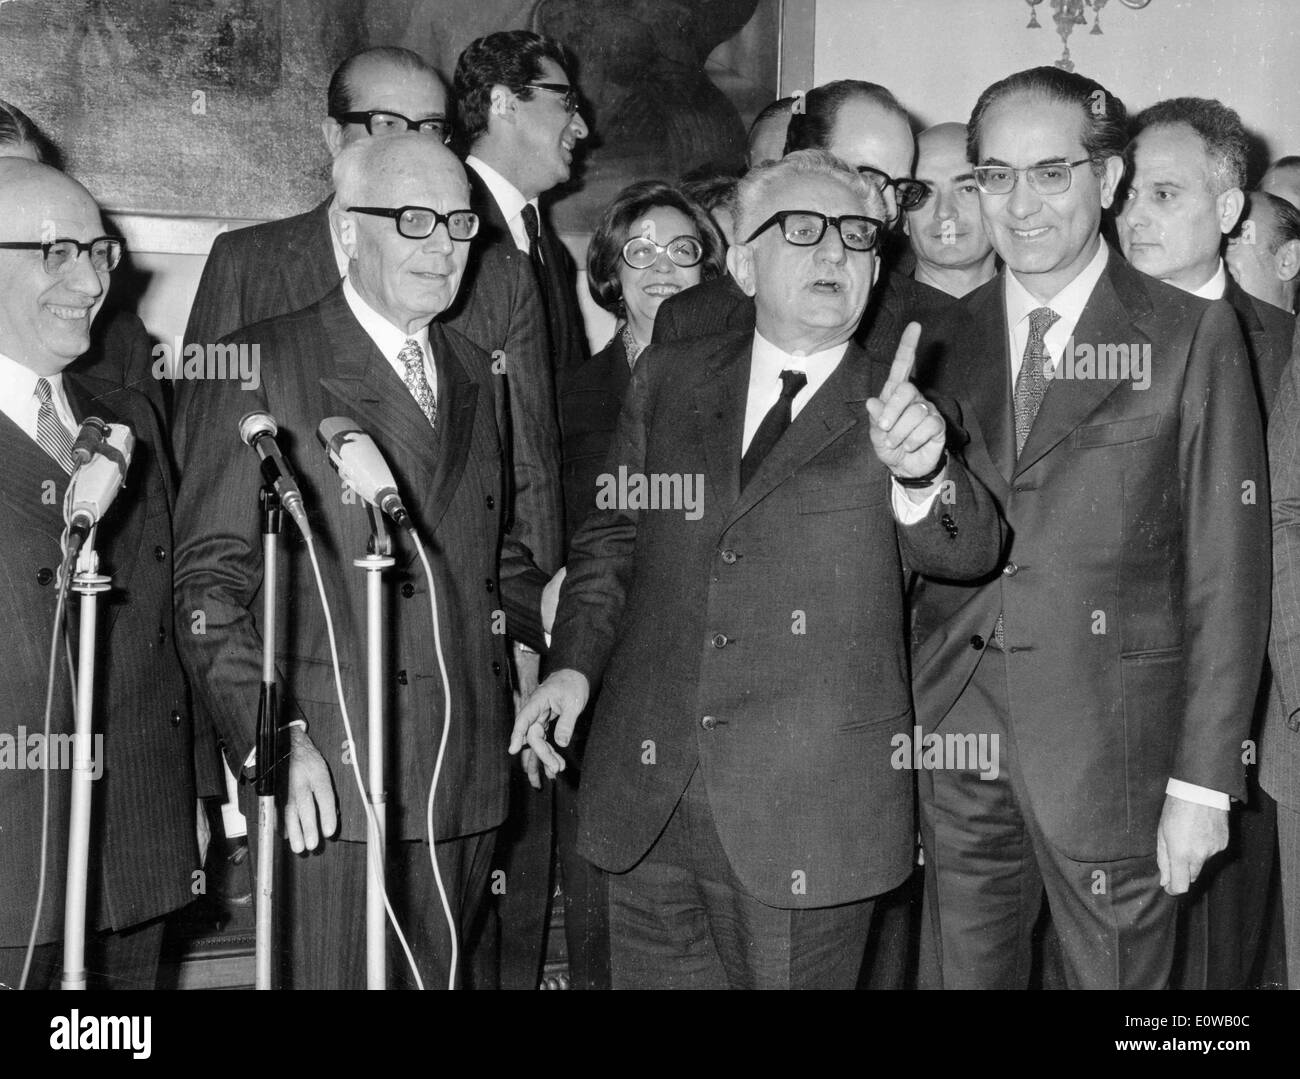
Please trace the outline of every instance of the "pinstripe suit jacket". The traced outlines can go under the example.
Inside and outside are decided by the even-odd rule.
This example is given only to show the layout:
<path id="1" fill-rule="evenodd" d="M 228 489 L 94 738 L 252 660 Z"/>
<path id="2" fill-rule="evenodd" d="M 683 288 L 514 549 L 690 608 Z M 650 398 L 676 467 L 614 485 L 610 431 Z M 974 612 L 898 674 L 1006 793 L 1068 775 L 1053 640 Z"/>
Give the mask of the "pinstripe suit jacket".
<path id="1" fill-rule="evenodd" d="M 125 484 L 97 532 L 101 572 L 112 576 L 112 590 L 100 599 L 94 729 L 103 736 L 103 775 L 94 785 L 89 924 L 99 928 L 123 929 L 176 909 L 191 900 L 191 875 L 197 867 L 191 723 L 172 631 L 172 544 L 169 482 L 158 453 L 164 444 L 150 404 L 138 394 L 97 378 L 64 374 L 69 400 L 78 420 L 90 415 L 133 426 L 138 443 Z M 0 947 L 25 946 L 33 917 L 39 867 L 42 794 L 42 771 L 17 766 L 21 758 L 5 751 L 31 749 L 30 736 L 43 730 L 49 642 L 57 600 L 53 574 L 59 563 L 63 496 L 69 477 L 7 417 L 0 416 L 7 463 L 0 477 L 0 644 L 5 660 L 0 666 L 0 781 Z M 70 771 L 52 769 L 47 884 L 38 941 L 58 940 L 62 930 Z M 73 729 L 73 705 L 62 660 L 55 681 L 52 732 L 67 733 Z M 72 640 L 76 641 L 76 597 L 70 597 Z"/>
<path id="2" fill-rule="evenodd" d="M 452 722 L 436 807 L 436 835 L 445 840 L 498 826 L 506 811 L 510 694 L 500 608 L 512 636 L 541 649 L 540 594 L 546 579 L 517 540 L 503 533 L 503 457 L 492 405 L 491 358 L 454 331 L 432 324 L 429 337 L 437 374 L 439 422 L 435 432 L 395 372 L 355 320 L 339 286 L 311 307 L 242 329 L 227 341 L 260 345 L 262 382 L 255 392 L 231 382 L 215 383 L 176 417 L 189 454 L 183 469 L 177 509 L 177 618 L 189 627 L 201 612 L 206 632 L 183 635 L 182 658 L 207 714 L 212 716 L 236 765 L 253 747 L 261 665 L 260 610 L 263 575 L 257 494 L 261 481 L 255 454 L 237 445 L 237 421 L 252 409 L 265 408 L 278 419 L 280 446 L 294 463 L 310 515 L 337 633 L 346 699 L 359 744 L 355 757 L 365 773 L 365 583 L 352 560 L 365 554 L 370 525 L 361 501 L 343 499 L 339 479 L 318 447 L 315 433 L 322 418 L 352 416 L 372 437 L 389 464 L 432 560 L 437 588 L 438 616 L 451 691 Z M 393 536 L 396 566 L 384 573 L 386 644 L 384 703 L 389 732 L 389 837 L 415 840 L 425 835 L 425 806 L 443 727 L 444 697 L 433 640 L 426 580 L 407 536 Z M 356 789 L 334 685 L 326 628 L 307 554 L 296 528 L 285 524 L 277 656 L 284 706 L 282 722 L 300 716 L 332 772 L 342 814 L 340 838 L 363 839 L 365 812 Z"/>

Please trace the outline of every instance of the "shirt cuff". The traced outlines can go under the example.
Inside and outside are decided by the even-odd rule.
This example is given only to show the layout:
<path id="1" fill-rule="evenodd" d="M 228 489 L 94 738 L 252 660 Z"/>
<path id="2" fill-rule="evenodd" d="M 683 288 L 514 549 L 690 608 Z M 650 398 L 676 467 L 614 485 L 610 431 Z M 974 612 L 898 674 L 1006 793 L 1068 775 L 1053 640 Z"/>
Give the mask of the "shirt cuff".
<path id="1" fill-rule="evenodd" d="M 942 484 L 936 484 L 931 494 L 919 505 L 907 497 L 904 489 L 891 477 L 891 500 L 896 519 L 904 526 L 913 525 L 925 519 L 929 514 L 935 499 L 942 488 Z"/>
<path id="2" fill-rule="evenodd" d="M 1171 778 L 1167 782 L 1166 793 L 1186 801 L 1225 811 L 1230 809 L 1231 800 L 1228 794 Z"/>

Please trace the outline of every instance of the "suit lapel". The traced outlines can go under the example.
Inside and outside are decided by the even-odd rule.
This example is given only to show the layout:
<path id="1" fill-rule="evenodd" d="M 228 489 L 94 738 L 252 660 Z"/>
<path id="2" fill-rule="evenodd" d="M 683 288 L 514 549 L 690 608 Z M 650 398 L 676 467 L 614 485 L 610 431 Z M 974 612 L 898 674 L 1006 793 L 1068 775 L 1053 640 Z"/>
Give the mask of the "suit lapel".
<path id="1" fill-rule="evenodd" d="M 430 326 L 430 342 L 439 381 L 438 398 L 437 459 L 436 480 L 423 513 L 431 534 L 436 530 L 462 477 L 471 446 L 479 386 L 468 373 L 451 336 L 436 324 Z"/>
<path id="2" fill-rule="evenodd" d="M 715 361 L 709 372 L 695 389 L 695 418 L 704 447 L 708 476 L 716 490 L 717 503 L 723 507 L 731 507 L 739 497 L 740 448 L 742 444 L 752 348 L 753 335 L 745 335 Z"/>
<path id="3" fill-rule="evenodd" d="M 57 558 L 59 540 L 63 526 L 62 505 L 68 479 L 62 468 L 5 414 L 0 413 L 0 437 L 8 450 L 3 480 L 0 484 L 0 502 L 11 513 L 30 522 L 50 536 L 52 557 Z"/>
<path id="4" fill-rule="evenodd" d="M 1009 481 L 1015 460 L 1014 425 L 1012 417 L 1012 393 L 1009 358 L 1009 336 L 1006 324 L 1005 283 L 1000 277 L 995 285 L 984 289 L 971 303 L 969 327 L 971 332 L 961 354 L 945 357 L 944 364 L 960 388 L 957 392 L 968 404 L 984 437 L 989 455 L 1003 479 Z"/>
<path id="5" fill-rule="evenodd" d="M 332 195 L 300 219 L 286 246 L 285 257 L 281 261 L 284 292 L 291 311 L 308 306 L 326 295 L 340 283 L 330 228 L 328 211 Z"/>

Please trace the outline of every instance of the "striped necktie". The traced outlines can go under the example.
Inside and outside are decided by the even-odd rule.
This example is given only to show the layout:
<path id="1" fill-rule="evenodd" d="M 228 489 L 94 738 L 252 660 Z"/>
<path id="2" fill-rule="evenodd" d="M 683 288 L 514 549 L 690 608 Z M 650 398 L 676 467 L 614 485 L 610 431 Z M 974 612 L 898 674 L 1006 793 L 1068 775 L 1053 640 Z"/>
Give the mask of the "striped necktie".
<path id="1" fill-rule="evenodd" d="M 69 474 L 73 473 L 74 465 L 72 436 L 59 418 L 52 399 L 52 386 L 46 378 L 37 378 L 35 394 L 39 402 L 37 418 L 37 441 L 41 448 Z"/>

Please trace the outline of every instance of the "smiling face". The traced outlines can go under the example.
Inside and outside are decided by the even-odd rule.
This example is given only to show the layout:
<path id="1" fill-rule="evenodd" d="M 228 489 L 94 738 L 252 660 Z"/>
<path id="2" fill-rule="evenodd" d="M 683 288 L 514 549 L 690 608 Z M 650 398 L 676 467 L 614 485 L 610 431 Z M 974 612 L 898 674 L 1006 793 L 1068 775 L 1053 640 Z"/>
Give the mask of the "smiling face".
<path id="1" fill-rule="evenodd" d="M 941 267 L 965 267 L 975 265 L 988 258 L 992 250 L 980 214 L 979 192 L 966 156 L 966 128 L 959 124 L 944 124 L 926 131 L 918 139 L 916 178 L 928 184 L 932 192 L 919 208 L 906 214 L 913 251 L 919 261 Z"/>
<path id="2" fill-rule="evenodd" d="M 728 252 L 728 266 L 744 291 L 755 299 L 758 332 L 787 352 L 812 352 L 827 349 L 848 339 L 860 321 L 879 268 L 876 253 L 846 250 L 837 230 L 830 224 L 817 245 L 801 246 L 787 242 L 779 225 L 772 225 L 750 243 L 734 245 Z M 811 210 L 828 216 L 863 215 L 880 219 L 884 208 L 875 192 L 867 203 L 846 186 L 827 176 L 793 174 L 773 183 L 747 220 L 745 228 L 751 230 L 779 210 Z"/>
<path id="3" fill-rule="evenodd" d="M 700 282 L 702 263 L 683 268 L 670 260 L 668 251 L 660 253 L 652 265 L 643 269 L 630 268 L 620 257 L 618 264 L 618 277 L 626 313 L 638 340 L 649 340 L 649 333 L 660 305 L 669 297 Z M 658 206 L 635 220 L 626 232 L 623 240 L 644 236 L 665 247 L 675 238 L 686 235 L 700 240 L 698 231 L 689 217 L 674 207 Z"/>
<path id="4" fill-rule="evenodd" d="M 45 272 L 41 250 L 0 250 L 0 352 L 40 375 L 56 374 L 90 348 L 90 326 L 109 289 L 109 273 L 92 270 L 89 253 L 83 250 L 67 272 L 56 277 Z M 98 207 L 88 193 L 71 179 L 50 168 L 19 159 L 0 161 L 0 215 L 2 240 L 46 242 L 58 238 L 87 242 L 105 234 Z"/>
<path id="5" fill-rule="evenodd" d="M 1124 167 L 1121 158 L 1108 158 L 1100 177 L 1087 162 L 1072 169 L 1071 186 L 1060 194 L 1040 195 L 1029 186 L 1026 175 L 1020 174 L 1011 193 L 1002 195 L 980 194 L 981 215 L 993 247 L 1032 296 L 1046 303 L 1084 269 L 1098 249 L 1101 212 L 1112 203 Z M 1078 160 L 1086 156 L 1083 144 L 1084 117 L 1079 106 L 1031 94 L 1013 93 L 991 105 L 982 117 L 980 140 L 980 165 L 997 164 L 1021 169 L 1036 164 Z"/>
<path id="6" fill-rule="evenodd" d="M 1189 291 L 1206 284 L 1218 269 L 1222 237 L 1235 226 L 1242 204 L 1242 194 L 1236 187 L 1215 195 L 1211 160 L 1199 135 L 1189 125 L 1181 123 L 1144 129 L 1132 143 L 1133 174 L 1127 186 L 1117 220 L 1118 234 L 1123 252 L 1133 266 L 1147 274 Z"/>
<path id="7" fill-rule="evenodd" d="M 404 332 L 413 333 L 452 304 L 466 265 L 471 242 L 452 242 L 442 221 L 425 240 L 400 236 L 392 218 L 340 211 L 336 211 L 340 239 L 350 259 L 349 278 L 366 302 Z M 469 193 L 463 169 L 452 153 L 435 140 L 416 135 L 386 137 L 387 153 L 376 163 L 367 163 L 360 188 L 348 204 L 397 208 L 406 205 L 429 207 L 443 214 L 469 207 Z M 394 145 L 401 138 L 403 146 Z"/>
<path id="8" fill-rule="evenodd" d="M 511 165 L 516 186 L 526 198 L 534 198 L 569 179 L 577 143 L 588 135 L 588 129 L 579 111 L 569 116 L 559 93 L 534 88 L 528 101 L 513 95 L 514 150 Z M 540 62 L 540 75 L 531 82 L 569 86 L 571 81 L 561 66 L 548 57 Z M 503 86 L 493 93 L 506 90 Z"/>

